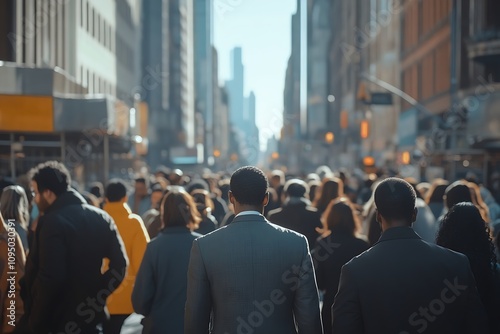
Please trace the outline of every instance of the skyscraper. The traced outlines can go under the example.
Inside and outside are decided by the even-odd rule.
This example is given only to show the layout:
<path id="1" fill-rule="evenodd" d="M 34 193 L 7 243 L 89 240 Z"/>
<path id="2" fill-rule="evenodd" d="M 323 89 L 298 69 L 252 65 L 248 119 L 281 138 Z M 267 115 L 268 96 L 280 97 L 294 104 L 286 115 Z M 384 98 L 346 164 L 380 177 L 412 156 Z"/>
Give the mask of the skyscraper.
<path id="1" fill-rule="evenodd" d="M 143 93 L 148 104 L 150 112 L 149 132 L 150 146 L 148 157 L 149 164 L 154 168 L 159 164 L 175 165 L 177 156 L 183 158 L 187 155 L 197 156 L 196 147 L 196 135 L 195 130 L 196 124 L 195 109 L 194 26 L 193 17 L 194 13 L 193 0 L 163 0 L 161 1 L 144 1 L 143 32 L 143 60 L 142 64 L 143 74 Z"/>

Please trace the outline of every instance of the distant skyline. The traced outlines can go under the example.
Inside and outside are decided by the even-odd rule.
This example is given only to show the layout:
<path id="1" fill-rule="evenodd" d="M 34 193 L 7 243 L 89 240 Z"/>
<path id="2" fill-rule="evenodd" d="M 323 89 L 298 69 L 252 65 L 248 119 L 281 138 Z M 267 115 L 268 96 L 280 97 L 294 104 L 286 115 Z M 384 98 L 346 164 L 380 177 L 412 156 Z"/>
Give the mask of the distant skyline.
<path id="1" fill-rule="evenodd" d="M 283 94 L 287 62 L 291 52 L 291 17 L 296 11 L 296 0 L 267 1 L 263 0 L 215 0 L 214 5 L 214 44 L 217 49 L 219 60 L 219 84 L 222 85 L 231 78 L 231 71 L 230 53 L 233 48 L 242 47 L 242 57 L 245 70 L 244 93 L 246 97 L 253 90 L 256 97 L 256 122 L 260 131 L 261 149 L 265 148 L 268 139 L 272 134 L 279 135 L 282 126 Z"/>

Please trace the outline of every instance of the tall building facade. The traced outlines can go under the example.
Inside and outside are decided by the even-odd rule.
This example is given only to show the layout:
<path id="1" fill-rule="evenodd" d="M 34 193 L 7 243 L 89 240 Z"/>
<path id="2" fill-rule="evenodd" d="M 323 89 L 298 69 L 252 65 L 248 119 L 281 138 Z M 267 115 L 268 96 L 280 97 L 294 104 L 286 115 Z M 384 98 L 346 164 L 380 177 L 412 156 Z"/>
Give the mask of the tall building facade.
<path id="1" fill-rule="evenodd" d="M 129 152 L 133 144 L 129 139 L 136 121 L 130 121 L 130 110 L 134 107 L 133 89 L 138 83 L 140 15 L 140 0 L 124 0 L 109 2 L 90 0 L 72 1 L 5 1 L 0 4 L 0 12 L 5 16 L 0 29 L 1 39 L 0 54 L 3 62 L 0 68 L 2 78 L 10 78 L 1 82 L 0 96 L 2 107 L 0 111 L 0 130 L 3 142 L 9 142 L 17 148 L 15 152 L 10 152 L 10 163 L 5 164 L 2 155 L 2 168 L 8 165 L 12 174 L 21 173 L 38 161 L 54 157 L 67 163 L 78 181 L 94 181 L 88 178 L 106 178 L 117 170 L 126 169 L 130 166 L 121 162 L 120 156 Z M 21 119 L 31 119 L 32 123 L 20 122 Z M 97 168 L 98 159 L 105 165 Z"/>
<path id="2" fill-rule="evenodd" d="M 238 47 L 231 50 L 231 79 L 226 82 L 226 89 L 229 101 L 230 122 L 234 135 L 235 133 L 236 146 L 239 148 L 237 153 L 233 156 L 233 160 L 237 160 L 241 164 L 255 164 L 258 162 L 260 149 L 259 146 L 258 130 L 257 130 L 255 117 L 256 111 L 256 100 L 255 95 L 252 91 L 248 98 L 244 94 L 244 67 L 242 59 L 242 49 Z"/>
<path id="3" fill-rule="evenodd" d="M 500 122 L 494 112 L 498 107 L 499 68 L 498 63 L 500 54 L 498 46 L 500 25 L 494 15 L 500 10 L 500 4 L 495 1 L 450 0 L 437 2 L 423 0 L 415 4 L 408 4 L 404 7 L 403 22 L 404 38 L 402 64 L 403 75 L 402 84 L 425 108 L 429 117 L 422 117 L 422 112 L 403 103 L 401 118 L 407 124 L 412 124 L 411 130 L 406 133 L 407 144 L 417 143 L 409 147 L 409 152 L 421 152 L 423 159 L 415 159 L 426 175 L 430 166 L 433 173 L 458 178 L 472 172 L 486 180 L 490 171 L 500 166 L 498 130 Z"/>
<path id="4" fill-rule="evenodd" d="M 195 68 L 194 64 L 195 54 L 194 37 L 195 33 L 194 20 L 194 5 L 193 0 L 164 0 L 160 1 L 144 2 L 143 28 L 142 43 L 143 60 L 142 65 L 143 77 L 151 81 L 150 89 L 146 89 L 144 100 L 147 104 L 150 112 L 149 123 L 149 132 L 150 148 L 148 154 L 148 161 L 152 168 L 162 165 L 170 166 L 201 163 L 199 154 L 203 155 L 203 145 L 197 145 L 196 132 L 197 121 L 195 103 Z"/>
<path id="5" fill-rule="evenodd" d="M 213 2 L 210 0 L 194 0 L 194 37 L 195 59 L 194 63 L 195 69 L 195 83 L 196 111 L 201 117 L 204 123 L 199 126 L 199 133 L 197 133 L 197 143 L 204 145 L 204 160 L 210 167 L 214 162 L 213 151 L 214 153 L 214 124 L 217 124 L 217 120 L 214 120 L 214 86 L 213 47 Z M 218 87 L 218 82 L 215 86 Z"/>
<path id="6" fill-rule="evenodd" d="M 284 92 L 283 127 L 281 133 L 279 145 L 279 161 L 277 162 L 287 166 L 291 172 L 296 173 L 302 172 L 304 168 L 303 163 L 308 160 L 303 158 L 303 153 L 309 151 L 310 145 L 304 145 L 302 140 L 307 138 L 307 57 L 308 9 L 310 1 L 304 0 L 297 0 L 297 12 L 291 16 L 291 52 L 286 71 Z"/>

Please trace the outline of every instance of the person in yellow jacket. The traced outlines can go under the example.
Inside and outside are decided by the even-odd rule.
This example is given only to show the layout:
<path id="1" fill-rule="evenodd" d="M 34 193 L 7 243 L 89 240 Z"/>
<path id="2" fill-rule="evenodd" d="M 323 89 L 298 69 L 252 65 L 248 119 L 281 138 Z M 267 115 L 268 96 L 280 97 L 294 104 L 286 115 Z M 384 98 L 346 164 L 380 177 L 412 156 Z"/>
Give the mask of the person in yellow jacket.
<path id="1" fill-rule="evenodd" d="M 107 298 L 107 306 L 110 316 L 109 321 L 104 324 L 103 329 L 104 334 L 119 334 L 122 326 L 127 317 L 133 312 L 131 297 L 136 277 L 138 271 L 149 240 L 149 237 L 142 220 L 140 216 L 133 214 L 127 203 L 127 190 L 123 181 L 117 179 L 110 181 L 106 188 L 105 194 L 106 200 L 103 208 L 114 220 L 120 235 L 123 241 L 129 261 L 129 266 L 125 278 L 118 288 Z"/>

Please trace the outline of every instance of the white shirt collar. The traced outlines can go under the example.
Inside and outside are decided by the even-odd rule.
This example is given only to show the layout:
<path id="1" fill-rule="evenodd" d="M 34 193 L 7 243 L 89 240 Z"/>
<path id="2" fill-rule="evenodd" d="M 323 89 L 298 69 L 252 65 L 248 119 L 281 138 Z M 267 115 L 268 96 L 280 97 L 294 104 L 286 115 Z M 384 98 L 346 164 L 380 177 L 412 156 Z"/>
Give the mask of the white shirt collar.
<path id="1" fill-rule="evenodd" d="M 251 210 L 247 211 L 243 211 L 238 214 L 233 218 L 235 218 L 239 216 L 248 215 L 263 215 L 259 212 L 254 210 Z"/>

